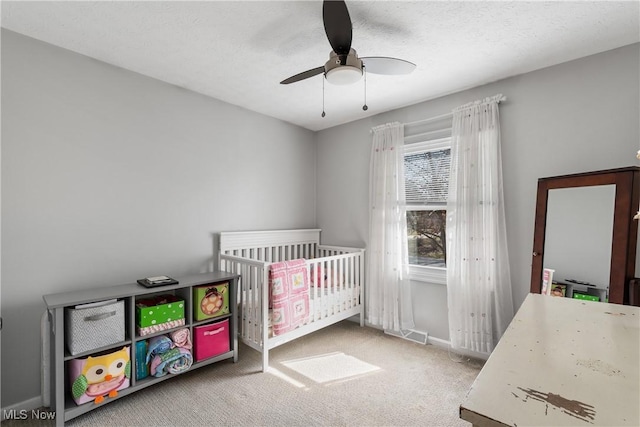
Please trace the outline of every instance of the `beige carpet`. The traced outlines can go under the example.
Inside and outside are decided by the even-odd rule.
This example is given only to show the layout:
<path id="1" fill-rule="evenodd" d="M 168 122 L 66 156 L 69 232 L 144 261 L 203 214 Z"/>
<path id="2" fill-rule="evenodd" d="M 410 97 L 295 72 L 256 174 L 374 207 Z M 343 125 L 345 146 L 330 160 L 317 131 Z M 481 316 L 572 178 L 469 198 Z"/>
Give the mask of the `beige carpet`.
<path id="1" fill-rule="evenodd" d="M 458 407 L 482 366 L 482 361 L 465 359 L 461 362 L 454 361 L 447 351 L 430 345 L 423 345 L 390 336 L 371 328 L 362 328 L 353 322 L 345 321 L 277 348 L 270 353 L 272 371 L 262 374 L 260 353 L 241 345 L 238 364 L 226 361 L 183 374 L 113 402 L 68 422 L 70 426 L 470 426 L 458 418 Z M 23 421 L 2 422 L 2 427 L 19 426 L 26 427 L 30 423 Z"/>

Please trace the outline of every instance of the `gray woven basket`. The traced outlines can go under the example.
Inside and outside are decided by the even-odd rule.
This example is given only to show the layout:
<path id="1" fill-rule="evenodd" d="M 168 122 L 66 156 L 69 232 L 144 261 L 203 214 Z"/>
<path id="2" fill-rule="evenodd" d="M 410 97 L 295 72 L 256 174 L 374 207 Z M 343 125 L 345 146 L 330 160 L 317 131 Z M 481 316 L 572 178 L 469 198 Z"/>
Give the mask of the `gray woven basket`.
<path id="1" fill-rule="evenodd" d="M 125 340 L 124 300 L 120 300 L 113 303 L 96 307 L 84 308 L 69 308 L 65 310 L 65 335 L 67 338 L 67 346 L 71 355 L 82 353 L 120 342 Z"/>

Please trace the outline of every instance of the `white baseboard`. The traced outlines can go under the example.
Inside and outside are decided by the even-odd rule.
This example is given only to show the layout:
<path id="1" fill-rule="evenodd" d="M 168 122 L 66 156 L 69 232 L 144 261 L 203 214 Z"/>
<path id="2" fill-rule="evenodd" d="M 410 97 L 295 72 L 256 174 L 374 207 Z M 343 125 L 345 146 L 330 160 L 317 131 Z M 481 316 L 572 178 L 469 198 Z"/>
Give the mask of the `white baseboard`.
<path id="1" fill-rule="evenodd" d="M 464 356 L 471 357 L 476 359 L 487 360 L 489 356 L 488 354 L 478 353 L 470 351 L 460 349 L 455 351 L 455 353 Z M 451 347 L 450 341 L 445 340 L 428 336 L 428 343 L 438 347 L 444 348 L 450 351 Z"/>
<path id="2" fill-rule="evenodd" d="M 429 336 L 428 339 L 428 344 L 431 344 L 438 347 L 449 349 L 450 347 L 450 342 L 446 340 L 431 336 Z"/>
<path id="3" fill-rule="evenodd" d="M 427 343 L 443 349 L 451 350 L 451 345 L 450 341 L 432 336 L 425 332 L 417 331 L 427 335 Z M 479 353 L 463 350 L 456 350 L 455 353 L 460 355 L 482 360 L 487 360 L 490 355 Z M 366 326 L 383 331 L 384 331 L 381 327 L 372 325 L 365 323 Z"/>
<path id="4" fill-rule="evenodd" d="M 25 411 L 29 412 L 36 409 L 41 408 L 43 405 L 41 395 L 33 398 L 2 408 L 1 418 L 0 420 L 4 421 L 6 417 L 6 414 L 13 413 L 20 413 L 21 411 Z"/>

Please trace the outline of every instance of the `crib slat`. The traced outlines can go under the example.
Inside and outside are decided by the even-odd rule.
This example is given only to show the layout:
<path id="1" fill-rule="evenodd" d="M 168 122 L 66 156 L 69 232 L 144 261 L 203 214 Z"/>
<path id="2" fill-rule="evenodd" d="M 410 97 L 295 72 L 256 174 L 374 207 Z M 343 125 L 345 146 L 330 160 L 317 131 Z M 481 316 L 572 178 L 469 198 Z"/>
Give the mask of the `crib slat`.
<path id="1" fill-rule="evenodd" d="M 310 305 L 311 312 L 310 313 L 310 322 L 316 320 L 316 316 L 317 312 L 316 308 L 316 304 L 319 300 L 318 291 L 319 287 L 318 284 L 318 280 L 317 263 L 314 261 L 309 261 L 308 266 L 311 284 L 310 295 L 311 300 Z"/>
<path id="2" fill-rule="evenodd" d="M 348 281 L 351 291 L 351 292 L 349 296 L 349 300 L 351 303 L 351 307 L 354 306 L 353 295 L 355 284 L 354 276 L 355 268 L 355 257 L 354 259 L 353 257 L 349 259 L 349 279 L 348 277 L 349 283 Z"/>
<path id="3" fill-rule="evenodd" d="M 318 309 L 318 315 L 319 319 L 323 319 L 325 317 L 326 299 L 326 281 L 325 279 L 326 271 L 324 262 L 320 261 L 318 264 L 318 275 L 319 297 L 319 301 L 320 301 Z"/>
<path id="4" fill-rule="evenodd" d="M 331 263 L 332 263 L 332 270 L 331 268 L 333 279 L 333 289 L 336 296 L 339 295 L 340 289 L 340 285 L 338 281 L 338 260 L 333 259 Z M 340 306 L 338 298 L 333 298 L 333 313 L 336 313 L 340 311 Z"/>
<path id="5" fill-rule="evenodd" d="M 252 320 L 256 315 L 256 288 L 257 290 L 256 281 L 256 272 L 251 268 L 248 278 L 248 286 L 246 290 L 247 300 L 247 315 L 245 316 L 245 320 L 247 328 L 247 338 L 252 341 L 255 341 L 256 337 L 255 322 L 252 322 Z"/>

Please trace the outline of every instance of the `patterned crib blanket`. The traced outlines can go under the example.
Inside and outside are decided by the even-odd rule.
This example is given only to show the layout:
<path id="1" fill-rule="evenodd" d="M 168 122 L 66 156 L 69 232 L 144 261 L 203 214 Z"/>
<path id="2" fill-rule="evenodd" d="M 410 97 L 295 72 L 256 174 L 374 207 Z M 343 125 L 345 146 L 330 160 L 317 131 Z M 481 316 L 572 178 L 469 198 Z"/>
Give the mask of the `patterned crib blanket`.
<path id="1" fill-rule="evenodd" d="M 164 353 L 170 350 L 174 345 L 171 339 L 165 335 L 162 335 L 151 338 L 149 341 L 147 353 L 146 358 L 146 364 L 150 363 L 156 356 Z"/>
<path id="2" fill-rule="evenodd" d="M 271 318 L 273 335 L 281 335 L 306 323 L 309 317 L 309 277 L 306 261 L 301 259 L 271 264 L 269 275 L 270 299 L 270 305 L 272 309 Z"/>
<path id="3" fill-rule="evenodd" d="M 193 358 L 190 349 L 192 347 L 189 330 L 187 328 L 171 332 L 171 338 L 165 335 L 157 336 L 149 339 L 146 357 L 146 362 L 149 367 L 151 375 L 158 377 L 164 376 L 169 373 L 176 374 L 186 371 L 192 366 Z"/>
<path id="4" fill-rule="evenodd" d="M 192 366 L 193 360 L 191 353 L 188 349 L 180 347 L 175 347 L 175 348 L 155 356 L 152 360 L 150 366 L 150 374 L 156 377 L 160 377 L 169 373 L 174 374 L 178 374 L 187 370 Z"/>

